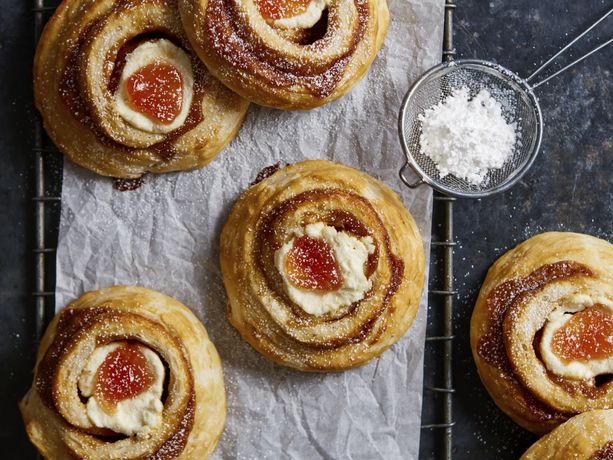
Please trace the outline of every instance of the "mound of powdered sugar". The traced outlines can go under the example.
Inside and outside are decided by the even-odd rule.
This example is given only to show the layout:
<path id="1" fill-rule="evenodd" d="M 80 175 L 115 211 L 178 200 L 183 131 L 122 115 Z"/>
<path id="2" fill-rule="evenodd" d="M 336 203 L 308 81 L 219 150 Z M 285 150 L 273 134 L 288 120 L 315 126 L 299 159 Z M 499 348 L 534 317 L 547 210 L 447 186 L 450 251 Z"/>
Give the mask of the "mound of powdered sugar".
<path id="1" fill-rule="evenodd" d="M 475 185 L 481 185 L 489 170 L 500 168 L 512 156 L 517 137 L 517 124 L 506 120 L 503 114 L 501 104 L 493 98 L 488 90 L 483 89 L 472 99 L 468 87 L 454 89 L 451 95 L 419 116 L 422 130 L 420 137 L 421 153 L 431 158 L 437 165 L 441 178 L 452 175 Z"/>

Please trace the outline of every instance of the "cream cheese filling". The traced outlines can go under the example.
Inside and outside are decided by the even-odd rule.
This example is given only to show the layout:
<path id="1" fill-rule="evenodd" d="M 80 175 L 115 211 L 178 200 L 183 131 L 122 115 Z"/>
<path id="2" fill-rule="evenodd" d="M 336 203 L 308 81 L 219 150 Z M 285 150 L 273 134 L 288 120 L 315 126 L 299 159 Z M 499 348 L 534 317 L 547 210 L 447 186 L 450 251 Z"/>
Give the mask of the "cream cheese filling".
<path id="1" fill-rule="evenodd" d="M 565 360 L 553 352 L 551 343 L 555 332 L 562 327 L 572 318 L 573 314 L 598 304 L 603 306 L 613 314 L 613 302 L 606 298 L 593 298 L 587 295 L 574 295 L 564 299 L 560 306 L 553 310 L 548 317 L 548 321 L 544 328 L 540 348 L 542 359 L 548 369 L 555 374 L 566 378 L 580 380 L 592 378 L 598 375 L 613 373 L 613 356 L 600 359 L 594 359 L 587 361 Z"/>
<path id="2" fill-rule="evenodd" d="M 311 0 L 306 10 L 302 13 L 298 15 L 290 17 L 273 20 L 272 25 L 279 28 L 289 29 L 298 28 L 307 29 L 313 27 L 321 19 L 323 11 L 329 6 L 330 0 Z"/>
<path id="3" fill-rule="evenodd" d="M 194 79 L 192 66 L 189 56 L 181 49 L 168 40 L 164 39 L 144 42 L 127 55 L 124 67 L 122 71 L 118 88 L 115 94 L 115 107 L 120 116 L 133 127 L 149 133 L 162 134 L 175 130 L 183 125 L 189 113 L 193 96 Z M 130 102 L 126 89 L 126 83 L 129 78 L 140 69 L 155 62 L 162 62 L 174 66 L 180 73 L 183 81 L 181 110 L 175 119 L 169 124 L 161 123 L 136 110 Z"/>
<path id="4" fill-rule="evenodd" d="M 93 425 L 99 428 L 105 428 L 129 436 L 137 434 L 157 425 L 161 422 L 163 407 L 162 396 L 165 370 L 160 358 L 155 352 L 145 346 L 139 345 L 140 350 L 150 365 L 153 372 L 154 380 L 150 387 L 134 397 L 119 401 L 112 412 L 107 412 L 104 407 L 97 399 L 95 395 L 96 379 L 97 372 L 109 353 L 122 346 L 122 342 L 115 342 L 97 347 L 91 355 L 79 378 L 78 387 L 82 395 L 87 398 L 86 409 L 87 415 Z"/>
<path id="5" fill-rule="evenodd" d="M 275 265 L 283 280 L 286 293 L 292 301 L 307 313 L 318 316 L 331 312 L 335 312 L 364 298 L 366 293 L 372 286 L 372 281 L 365 276 L 364 267 L 370 254 L 374 253 L 375 249 L 373 239 L 369 236 L 358 238 L 346 232 L 339 232 L 333 227 L 320 222 L 308 225 L 303 229 L 294 229 L 294 236 L 279 249 L 274 254 Z M 323 292 L 296 287 L 290 280 L 285 270 L 285 261 L 288 253 L 293 246 L 295 238 L 303 235 L 324 241 L 332 248 L 343 279 L 343 284 L 339 289 L 329 292 Z"/>

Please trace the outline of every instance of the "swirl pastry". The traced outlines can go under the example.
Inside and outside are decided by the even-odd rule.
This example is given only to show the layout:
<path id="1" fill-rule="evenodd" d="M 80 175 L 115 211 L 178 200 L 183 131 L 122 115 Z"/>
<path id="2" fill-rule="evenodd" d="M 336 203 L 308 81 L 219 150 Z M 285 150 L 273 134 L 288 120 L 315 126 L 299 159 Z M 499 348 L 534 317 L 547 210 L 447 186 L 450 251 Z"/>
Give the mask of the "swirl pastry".
<path id="1" fill-rule="evenodd" d="M 283 109 L 308 109 L 319 106 L 342 96 L 358 82 L 369 68 L 384 40 L 389 20 L 386 0 L 179 0 L 181 15 L 188 36 L 195 50 L 213 74 L 234 91 L 249 100 L 262 105 Z"/>
<path id="2" fill-rule="evenodd" d="M 102 175 L 124 178 L 137 178 L 147 172 L 158 173 L 197 168 L 211 161 L 235 135 L 241 125 L 248 103 L 213 78 L 193 53 L 182 27 L 175 0 L 64 0 L 46 26 L 39 43 L 34 62 L 34 92 L 36 105 L 42 115 L 47 132 L 59 149 L 77 163 Z"/>
<path id="3" fill-rule="evenodd" d="M 357 170 L 327 161 L 304 161 L 279 170 L 248 189 L 235 204 L 221 234 L 221 269 L 228 297 L 228 320 L 252 346 L 269 359 L 284 365 L 307 371 L 341 370 L 361 365 L 383 353 L 405 333 L 416 315 L 424 281 L 424 256 L 422 240 L 414 220 L 395 193 L 382 183 Z"/>
<path id="4" fill-rule="evenodd" d="M 613 410 L 597 410 L 578 415 L 561 425 L 535 443 L 519 460 L 613 460 Z"/>
<path id="5" fill-rule="evenodd" d="M 33 386 L 19 404 L 29 437 L 45 458 L 57 460 L 62 459 L 121 460 L 136 459 L 204 459 L 214 450 L 223 429 L 225 418 L 225 393 L 220 359 L 203 326 L 187 308 L 177 301 L 160 293 L 140 287 L 118 286 L 87 293 L 69 305 L 53 319 L 42 339 L 38 353 Z"/>
<path id="6" fill-rule="evenodd" d="M 534 433 L 545 433 L 577 414 L 591 410 L 613 408 L 613 253 L 613 246 L 604 240 L 581 234 L 552 232 L 535 236 L 503 255 L 490 269 L 482 287 L 471 319 L 471 348 L 481 379 L 498 406 L 517 423 Z"/>

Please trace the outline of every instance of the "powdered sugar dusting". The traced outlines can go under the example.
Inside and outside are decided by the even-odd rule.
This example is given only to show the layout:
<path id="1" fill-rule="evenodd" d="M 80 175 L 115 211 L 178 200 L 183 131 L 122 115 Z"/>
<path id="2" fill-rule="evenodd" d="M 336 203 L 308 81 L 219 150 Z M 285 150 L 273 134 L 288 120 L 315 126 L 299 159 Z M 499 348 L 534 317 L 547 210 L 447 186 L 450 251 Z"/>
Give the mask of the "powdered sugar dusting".
<path id="1" fill-rule="evenodd" d="M 512 156 L 517 140 L 517 123 L 513 120 L 507 121 L 503 115 L 503 107 L 490 93 L 487 89 L 481 89 L 472 99 L 468 87 L 463 86 L 454 90 L 451 95 L 419 116 L 422 127 L 422 132 L 420 137 L 421 153 L 431 158 L 436 164 L 442 178 L 448 175 L 452 175 L 476 185 L 480 185 L 490 170 L 501 168 Z"/>

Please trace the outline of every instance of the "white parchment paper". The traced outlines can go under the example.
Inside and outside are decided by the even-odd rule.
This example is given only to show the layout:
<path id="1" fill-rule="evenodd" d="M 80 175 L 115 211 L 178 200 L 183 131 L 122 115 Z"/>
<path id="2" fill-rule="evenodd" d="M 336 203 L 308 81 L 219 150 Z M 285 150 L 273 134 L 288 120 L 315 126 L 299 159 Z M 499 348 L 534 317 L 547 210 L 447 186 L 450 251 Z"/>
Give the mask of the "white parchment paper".
<path id="1" fill-rule="evenodd" d="M 141 189 L 124 193 L 114 190 L 110 180 L 95 175 L 69 162 L 65 161 L 57 267 L 56 305 L 59 309 L 85 291 L 117 284 L 138 284 L 164 292 L 189 306 L 205 325 L 223 360 L 228 402 L 227 424 L 214 458 L 233 459 L 417 459 L 420 430 L 424 336 L 426 319 L 426 298 L 425 294 L 417 317 L 408 334 L 379 359 L 361 368 L 341 373 L 315 374 L 302 373 L 272 364 L 255 352 L 228 323 L 225 317 L 226 298 L 219 270 L 219 233 L 235 199 L 251 183 L 260 169 L 277 162 L 286 163 L 322 157 L 360 168 L 398 190 L 419 225 L 429 259 L 432 192 L 426 186 L 412 191 L 401 185 L 397 172 L 404 161 L 397 135 L 397 115 L 402 98 L 412 81 L 423 71 L 440 61 L 444 0 L 390 0 L 391 24 L 384 46 L 365 79 L 343 99 L 308 112 L 283 112 L 252 106 L 237 138 L 207 167 L 199 171 L 147 177 Z"/>

